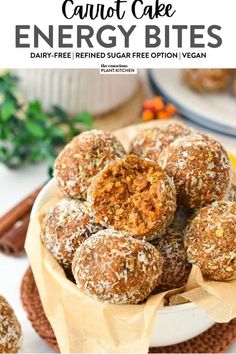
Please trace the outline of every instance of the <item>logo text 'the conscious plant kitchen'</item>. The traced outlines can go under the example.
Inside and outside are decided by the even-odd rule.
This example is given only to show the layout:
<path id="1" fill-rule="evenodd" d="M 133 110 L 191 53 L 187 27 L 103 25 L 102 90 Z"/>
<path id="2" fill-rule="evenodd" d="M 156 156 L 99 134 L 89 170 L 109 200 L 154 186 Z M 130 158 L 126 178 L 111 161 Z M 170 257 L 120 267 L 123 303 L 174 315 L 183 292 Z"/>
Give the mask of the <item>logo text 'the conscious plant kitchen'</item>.
<path id="1" fill-rule="evenodd" d="M 135 21 L 145 19 L 145 24 L 144 29 L 145 33 L 144 38 L 146 48 L 158 48 L 156 47 L 168 48 L 175 46 L 181 49 L 186 42 L 190 48 L 206 48 L 204 47 L 216 48 L 220 47 L 222 43 L 222 39 L 220 35 L 221 28 L 218 24 L 213 24 L 206 26 L 202 24 L 192 25 L 153 25 L 154 21 L 163 17 L 170 18 L 176 15 L 176 10 L 171 3 L 164 3 L 164 0 L 150 0 L 149 4 L 144 0 L 123 0 L 107 1 L 104 3 L 87 3 L 81 0 L 80 4 L 75 0 L 63 0 L 61 9 L 64 18 L 68 21 L 78 19 L 79 25 L 66 24 L 62 25 L 48 25 L 46 30 L 37 25 L 16 25 L 15 32 L 15 44 L 16 48 L 39 48 L 40 44 L 43 43 L 52 48 L 56 47 L 61 48 L 93 48 L 98 45 L 104 48 L 114 48 L 117 44 L 119 31 L 119 44 L 125 48 L 129 48 L 132 42 L 136 41 L 135 34 L 138 25 L 132 24 L 124 26 L 126 16 L 129 13 Z M 98 20 L 105 24 L 97 28 L 95 27 Z M 114 26 L 114 22 L 123 24 Z M 94 25 L 91 25 L 91 20 L 94 20 Z M 85 22 L 90 20 L 90 25 Z"/>

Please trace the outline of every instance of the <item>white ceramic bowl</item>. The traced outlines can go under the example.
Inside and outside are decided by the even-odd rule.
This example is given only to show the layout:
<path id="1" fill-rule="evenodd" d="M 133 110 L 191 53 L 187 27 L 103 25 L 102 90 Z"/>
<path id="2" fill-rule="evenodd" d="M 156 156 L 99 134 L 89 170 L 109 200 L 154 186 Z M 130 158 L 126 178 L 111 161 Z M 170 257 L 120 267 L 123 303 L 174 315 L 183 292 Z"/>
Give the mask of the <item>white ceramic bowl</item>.
<path id="1" fill-rule="evenodd" d="M 179 343 L 195 337 L 209 328 L 214 324 L 214 321 L 202 310 L 192 303 L 166 307 L 157 312 L 153 333 L 151 340 L 151 346 L 153 347 L 170 345 Z M 55 195 L 57 191 L 54 178 L 48 182 L 39 194 L 34 204 L 32 211 L 31 216 L 35 216 L 41 207 Z"/>
<path id="2" fill-rule="evenodd" d="M 128 75 L 124 74 L 120 75 L 101 75 L 98 69 L 15 69 L 14 72 L 20 79 L 19 86 L 21 92 L 26 101 L 39 100 L 46 111 L 50 110 L 52 106 L 58 105 L 65 110 L 68 114 L 73 115 L 83 110 L 87 110 L 93 115 L 100 115 L 112 111 L 129 100 L 134 95 L 138 88 L 139 83 L 139 79 L 138 75 Z"/>

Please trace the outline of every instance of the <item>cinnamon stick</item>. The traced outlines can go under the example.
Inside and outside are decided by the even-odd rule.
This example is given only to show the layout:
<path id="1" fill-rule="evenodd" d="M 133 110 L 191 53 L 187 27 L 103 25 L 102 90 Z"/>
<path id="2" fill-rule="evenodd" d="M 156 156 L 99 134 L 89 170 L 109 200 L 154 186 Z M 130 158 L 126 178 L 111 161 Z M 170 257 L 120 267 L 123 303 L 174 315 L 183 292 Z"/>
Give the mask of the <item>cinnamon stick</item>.
<path id="1" fill-rule="evenodd" d="M 38 194 L 42 188 L 43 187 L 40 187 L 15 206 L 15 207 L 8 212 L 2 217 L 0 219 L 0 240 L 6 232 L 11 229 L 11 228 L 16 222 L 20 220 L 27 214 L 31 211 L 34 202 Z"/>
<path id="2" fill-rule="evenodd" d="M 0 240 L 0 251 L 7 255 L 11 255 L 16 256 L 20 255 L 23 252 L 24 248 L 25 239 L 30 219 L 30 212 L 24 216 L 23 219 L 16 221 L 12 228 L 2 235 L 1 239 Z"/>

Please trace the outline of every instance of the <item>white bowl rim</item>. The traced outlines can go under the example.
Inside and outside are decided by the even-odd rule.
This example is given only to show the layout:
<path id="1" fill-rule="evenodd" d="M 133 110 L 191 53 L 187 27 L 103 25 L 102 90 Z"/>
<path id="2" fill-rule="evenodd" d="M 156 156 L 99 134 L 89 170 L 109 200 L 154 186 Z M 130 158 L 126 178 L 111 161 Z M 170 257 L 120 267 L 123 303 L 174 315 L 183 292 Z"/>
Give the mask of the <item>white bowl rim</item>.
<path id="1" fill-rule="evenodd" d="M 35 217 L 37 214 L 40 204 L 41 200 L 45 195 L 48 190 L 52 185 L 56 183 L 56 181 L 54 177 L 51 179 L 45 184 L 40 192 L 37 197 L 33 205 L 31 212 L 31 217 Z M 169 313 L 173 312 L 186 311 L 192 311 L 192 310 L 197 308 L 197 306 L 193 303 L 187 303 L 183 304 L 167 306 L 162 307 L 158 313 L 168 312 Z"/>

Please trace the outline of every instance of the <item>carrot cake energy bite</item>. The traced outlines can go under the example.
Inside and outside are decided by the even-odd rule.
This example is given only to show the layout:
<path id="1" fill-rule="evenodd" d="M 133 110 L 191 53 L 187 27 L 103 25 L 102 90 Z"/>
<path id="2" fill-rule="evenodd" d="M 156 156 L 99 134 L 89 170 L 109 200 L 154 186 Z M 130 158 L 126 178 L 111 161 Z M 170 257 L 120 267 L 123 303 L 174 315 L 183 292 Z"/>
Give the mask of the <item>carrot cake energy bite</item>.
<path id="1" fill-rule="evenodd" d="M 172 221 L 176 207 L 176 194 L 175 187 L 172 181 L 160 167 L 153 161 L 142 159 L 134 155 L 130 155 L 122 159 L 112 162 L 101 171 L 94 179 L 88 192 L 88 197 L 95 215 L 96 222 L 101 223 L 106 227 L 127 232 L 128 234 L 137 238 L 150 240 L 163 234 Z"/>
<path id="2" fill-rule="evenodd" d="M 184 249 L 183 236 L 183 232 L 177 229 L 171 225 L 164 236 L 155 240 L 155 246 L 160 252 L 164 259 L 163 268 L 160 284 L 162 291 L 164 291 L 180 287 L 186 284 L 191 269 L 191 265 L 188 263 L 187 258 L 186 250 Z"/>
<path id="3" fill-rule="evenodd" d="M 184 136 L 190 134 L 191 131 L 186 126 L 177 123 L 173 123 L 163 128 L 158 128 L 158 127 L 146 129 L 139 131 L 131 143 L 130 149 L 131 153 L 141 157 L 146 158 L 157 161 L 162 150 L 180 136 Z"/>
<path id="4" fill-rule="evenodd" d="M 204 92 L 210 92 L 225 91 L 228 87 L 231 81 L 232 75 L 232 69 L 186 69 L 182 71 L 182 77 L 185 84 L 195 91 Z"/>
<path id="5" fill-rule="evenodd" d="M 101 225 L 96 224 L 92 216 L 87 203 L 74 200 L 64 199 L 58 201 L 50 211 L 42 220 L 41 227 L 41 239 L 44 244 L 59 263 L 66 270 L 71 268 L 72 260 L 76 250 L 84 240 L 93 234 L 102 229 Z"/>
<path id="6" fill-rule="evenodd" d="M 63 195 L 77 199 L 86 199 L 87 189 L 90 184 L 90 179 L 106 166 L 110 162 L 125 155 L 125 149 L 115 136 L 107 132 L 98 130 L 93 130 L 91 131 L 82 133 L 73 139 L 60 153 L 55 162 L 54 171 L 58 186 Z"/>
<path id="7" fill-rule="evenodd" d="M 19 349 L 20 345 L 21 339 L 22 334 L 20 325 L 16 317 L 12 308 L 3 296 L 0 295 L 0 353 L 17 353 Z"/>
<path id="8" fill-rule="evenodd" d="M 230 187 L 232 174 L 230 163 L 227 154 L 220 143 L 211 138 L 199 133 L 194 133 L 176 140 L 166 148 L 162 152 L 159 159 L 159 163 L 166 173 L 174 179 L 175 184 L 177 191 L 178 204 L 191 208 L 199 207 L 210 203 L 214 201 L 224 199 L 227 194 Z"/>
<path id="9" fill-rule="evenodd" d="M 235 182 L 233 182 L 230 188 L 226 197 L 226 200 L 233 201 L 235 201 L 236 203 L 236 186 Z"/>
<path id="10" fill-rule="evenodd" d="M 142 240 L 137 240 L 122 232 L 111 230 L 103 230 L 92 236 L 81 245 L 76 252 L 73 262 L 72 269 L 74 277 L 78 286 L 88 294 L 103 301 L 115 304 L 136 304 L 146 299 L 155 287 L 159 284 L 163 261 L 162 257 L 159 252 L 154 246 Z"/>
<path id="11" fill-rule="evenodd" d="M 226 280 L 236 276 L 236 202 L 216 202 L 199 210 L 191 222 L 186 229 L 184 241 L 187 252 L 188 261 L 199 266 L 204 276 L 209 279 L 216 280 Z"/>

